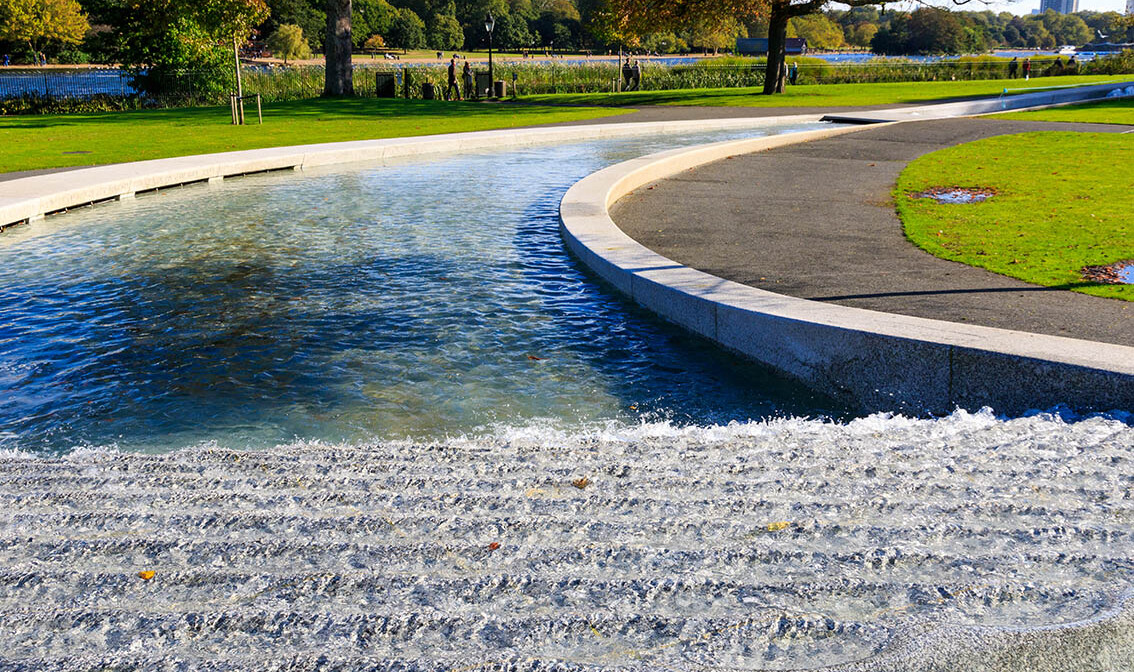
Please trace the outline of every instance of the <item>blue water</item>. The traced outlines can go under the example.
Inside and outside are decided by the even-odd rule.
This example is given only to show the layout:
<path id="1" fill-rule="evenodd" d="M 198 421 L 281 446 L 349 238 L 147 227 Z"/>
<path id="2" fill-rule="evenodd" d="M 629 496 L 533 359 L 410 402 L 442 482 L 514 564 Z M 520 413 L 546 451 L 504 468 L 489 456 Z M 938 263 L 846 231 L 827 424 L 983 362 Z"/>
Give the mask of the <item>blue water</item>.
<path id="1" fill-rule="evenodd" d="M 778 415 L 838 413 L 839 409 L 639 312 L 588 276 L 565 251 L 557 230 L 557 203 L 570 184 L 600 167 L 663 148 L 737 136 L 731 133 L 615 140 L 441 157 L 389 166 L 366 165 L 229 180 L 220 186 L 176 189 L 50 218 L 43 223 L 10 229 L 0 240 L 0 446 L 53 452 L 81 445 L 114 445 L 129 449 L 161 450 L 212 441 L 231 447 L 261 446 L 299 439 L 342 441 L 403 437 L 427 440 L 541 419 L 574 427 L 609 420 L 671 420 L 679 424 L 717 424 Z"/>

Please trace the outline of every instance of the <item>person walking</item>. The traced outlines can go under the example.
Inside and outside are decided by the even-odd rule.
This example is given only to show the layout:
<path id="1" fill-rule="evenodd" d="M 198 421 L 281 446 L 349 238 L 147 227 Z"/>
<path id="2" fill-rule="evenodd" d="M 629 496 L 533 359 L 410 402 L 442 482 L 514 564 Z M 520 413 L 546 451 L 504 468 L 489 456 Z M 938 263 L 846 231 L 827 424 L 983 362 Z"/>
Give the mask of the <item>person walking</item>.
<path id="1" fill-rule="evenodd" d="M 6 53 L 3 57 L 3 63 L 4 67 L 8 67 L 10 64 L 10 55 Z"/>
<path id="2" fill-rule="evenodd" d="M 1017 57 L 1013 57 L 1008 64 L 1008 79 L 1015 79 L 1017 75 L 1019 64 Z"/>
<path id="3" fill-rule="evenodd" d="M 471 99 L 479 97 L 474 90 L 475 86 L 474 85 L 473 76 L 469 62 L 465 59 L 462 71 L 462 82 L 464 90 L 464 94 L 466 98 Z"/>
<path id="4" fill-rule="evenodd" d="M 797 62 L 792 62 L 789 70 L 788 77 L 789 82 L 792 86 L 796 85 L 798 74 L 798 66 Z"/>
<path id="5" fill-rule="evenodd" d="M 1023 76 L 1026 81 L 1030 79 L 1031 65 L 1030 58 L 1025 58 L 1022 67 Z"/>
<path id="6" fill-rule="evenodd" d="M 450 61 L 448 68 L 448 84 L 445 96 L 445 100 L 448 101 L 451 99 L 451 95 L 455 92 L 457 101 L 461 100 L 461 93 L 457 83 L 456 57 L 454 56 Z"/>

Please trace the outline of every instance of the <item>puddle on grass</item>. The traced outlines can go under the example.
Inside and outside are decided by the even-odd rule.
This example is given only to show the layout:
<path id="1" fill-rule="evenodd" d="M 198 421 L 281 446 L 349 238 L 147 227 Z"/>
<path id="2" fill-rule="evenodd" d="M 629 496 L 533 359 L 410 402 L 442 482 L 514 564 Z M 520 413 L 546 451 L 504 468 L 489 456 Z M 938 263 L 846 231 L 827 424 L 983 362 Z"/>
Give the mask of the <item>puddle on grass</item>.
<path id="1" fill-rule="evenodd" d="M 1080 271 L 1085 280 L 1107 284 L 1134 284 L 1134 258 L 1105 265 L 1089 266 L 1085 267 Z"/>
<path id="2" fill-rule="evenodd" d="M 985 201 L 995 195 L 996 191 L 987 188 L 951 187 L 934 187 L 912 195 L 913 198 L 931 198 L 940 203 L 955 204 L 965 204 Z"/>

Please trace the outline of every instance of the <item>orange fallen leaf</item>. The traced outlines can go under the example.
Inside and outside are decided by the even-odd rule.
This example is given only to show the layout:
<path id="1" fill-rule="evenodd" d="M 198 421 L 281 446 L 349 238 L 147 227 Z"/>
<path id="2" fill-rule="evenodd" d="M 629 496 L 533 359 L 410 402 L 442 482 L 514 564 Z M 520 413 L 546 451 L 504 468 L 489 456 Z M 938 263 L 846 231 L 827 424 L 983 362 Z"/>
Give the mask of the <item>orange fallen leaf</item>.
<path id="1" fill-rule="evenodd" d="M 531 355 L 527 355 L 528 359 L 534 361 L 543 361 L 543 358 L 537 356 Z"/>
<path id="2" fill-rule="evenodd" d="M 577 488 L 581 490 L 587 487 L 591 483 L 589 479 L 585 476 L 583 477 L 572 481 L 572 485 Z"/>
<path id="3" fill-rule="evenodd" d="M 493 542 L 489 544 L 488 548 L 490 551 L 494 551 L 499 549 L 501 545 L 497 542 Z"/>
<path id="4" fill-rule="evenodd" d="M 138 576 L 142 579 L 146 581 L 153 579 L 155 575 L 155 571 L 151 570 L 144 570 L 139 572 L 138 571 Z"/>

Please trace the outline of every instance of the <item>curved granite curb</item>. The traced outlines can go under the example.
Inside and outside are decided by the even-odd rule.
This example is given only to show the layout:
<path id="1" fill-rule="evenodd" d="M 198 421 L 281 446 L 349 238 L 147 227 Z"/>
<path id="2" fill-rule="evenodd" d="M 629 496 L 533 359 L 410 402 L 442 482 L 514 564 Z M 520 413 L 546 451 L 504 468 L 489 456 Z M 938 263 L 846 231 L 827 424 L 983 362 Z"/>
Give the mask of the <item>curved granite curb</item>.
<path id="1" fill-rule="evenodd" d="M 92 203 L 133 198 L 135 194 L 173 186 L 221 180 L 226 177 L 278 170 L 296 170 L 348 162 L 387 160 L 420 155 L 649 134 L 753 128 L 819 122 L 821 114 L 795 116 L 610 124 L 540 128 L 511 129 L 428 136 L 306 145 L 170 158 L 80 169 L 16 179 L 0 183 L 0 229 Z"/>
<path id="2" fill-rule="evenodd" d="M 609 207 L 622 196 L 643 185 L 730 156 L 852 132 L 862 126 L 721 143 L 659 153 L 618 164 L 589 176 L 572 187 L 561 201 L 561 230 L 570 249 L 593 271 L 646 308 L 728 349 L 765 364 L 812 387 L 865 410 L 946 413 L 955 409 L 988 406 L 1010 414 L 1065 404 L 1079 410 L 1134 410 L 1134 348 L 1130 347 L 891 314 L 788 297 L 730 281 L 680 265 L 642 246 L 617 228 L 609 214 Z"/>

